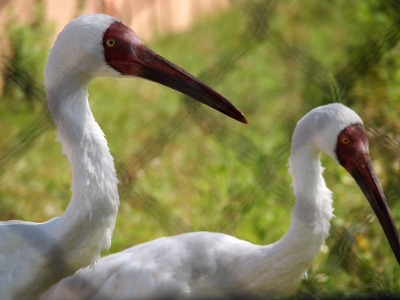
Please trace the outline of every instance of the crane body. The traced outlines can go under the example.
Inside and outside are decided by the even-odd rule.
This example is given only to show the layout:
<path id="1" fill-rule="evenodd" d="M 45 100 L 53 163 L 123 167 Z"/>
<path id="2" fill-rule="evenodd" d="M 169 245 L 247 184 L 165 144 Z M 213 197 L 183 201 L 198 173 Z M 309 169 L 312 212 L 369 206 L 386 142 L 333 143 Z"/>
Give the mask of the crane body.
<path id="1" fill-rule="evenodd" d="M 308 268 L 319 252 L 324 239 L 318 234 L 312 234 L 307 230 L 308 234 L 315 240 L 306 244 L 298 239 L 291 239 L 289 235 L 285 237 L 285 243 L 277 243 L 264 246 L 254 245 L 250 243 L 222 233 L 204 232 L 196 232 L 161 238 L 133 247 L 121 252 L 102 258 L 94 269 L 86 268 L 63 280 L 52 288 L 42 299 L 97 299 L 156 299 L 160 298 L 173 299 L 207 299 L 231 299 L 242 295 L 246 297 L 272 297 L 297 284 L 306 274 Z M 293 263 L 294 257 L 298 263 Z M 307 229 L 296 228 L 302 231 Z"/>

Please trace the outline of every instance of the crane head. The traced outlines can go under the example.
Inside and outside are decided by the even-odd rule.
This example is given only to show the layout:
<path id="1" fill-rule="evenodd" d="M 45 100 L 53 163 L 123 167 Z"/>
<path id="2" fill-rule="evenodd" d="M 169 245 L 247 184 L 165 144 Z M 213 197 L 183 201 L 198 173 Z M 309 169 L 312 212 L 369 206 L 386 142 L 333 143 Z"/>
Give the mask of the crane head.
<path id="1" fill-rule="evenodd" d="M 104 14 L 85 14 L 69 22 L 58 36 L 50 53 L 45 69 L 45 83 L 47 95 L 53 94 L 54 90 L 64 86 L 64 90 L 68 90 L 77 85 L 87 85 L 93 78 L 108 76 L 114 77 L 129 76 L 141 77 L 161 84 L 183 93 L 243 123 L 247 123 L 245 116 L 229 101 L 217 92 L 184 70 L 148 49 L 132 30 L 117 19 Z"/>

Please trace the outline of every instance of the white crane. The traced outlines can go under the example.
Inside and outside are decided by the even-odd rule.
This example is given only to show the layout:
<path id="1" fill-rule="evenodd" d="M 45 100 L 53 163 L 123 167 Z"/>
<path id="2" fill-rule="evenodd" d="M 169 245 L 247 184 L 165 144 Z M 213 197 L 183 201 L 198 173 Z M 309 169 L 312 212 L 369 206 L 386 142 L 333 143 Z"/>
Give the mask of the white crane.
<path id="1" fill-rule="evenodd" d="M 0 222 L 0 299 L 36 299 L 44 292 L 61 279 L 72 274 L 78 269 L 95 264 L 102 250 L 109 248 L 117 214 L 119 201 L 117 186 L 117 180 L 112 157 L 103 133 L 93 116 L 88 101 L 88 84 L 93 78 L 104 76 L 121 77 L 125 75 L 142 77 L 162 84 L 184 93 L 232 117 L 246 123 L 245 117 L 229 101 L 185 71 L 151 51 L 141 42 L 133 31 L 118 20 L 107 15 L 89 13 L 70 22 L 59 35 L 50 53 L 45 69 L 45 83 L 48 106 L 58 129 L 58 138 L 63 145 L 63 151 L 69 159 L 72 169 L 72 199 L 63 215 L 43 223 L 16 221 Z"/>
<path id="2" fill-rule="evenodd" d="M 202 299 L 227 298 L 238 296 L 273 297 L 298 283 L 304 278 L 311 263 L 315 259 L 328 235 L 333 211 L 331 192 L 326 186 L 322 174 L 323 169 L 320 162 L 320 152 L 324 151 L 347 170 L 353 176 L 373 208 L 384 230 L 397 259 L 400 264 L 400 245 L 397 231 L 380 184 L 372 167 L 369 156 L 367 136 L 359 116 L 352 110 L 341 104 L 336 103 L 315 108 L 299 121 L 293 136 L 289 162 L 296 202 L 291 214 L 292 218 L 289 230 L 279 241 L 265 246 L 255 245 L 222 233 L 198 232 L 160 238 L 100 259 L 94 269 L 85 268 L 62 280 L 45 293 L 42 299 L 165 299 Z"/>

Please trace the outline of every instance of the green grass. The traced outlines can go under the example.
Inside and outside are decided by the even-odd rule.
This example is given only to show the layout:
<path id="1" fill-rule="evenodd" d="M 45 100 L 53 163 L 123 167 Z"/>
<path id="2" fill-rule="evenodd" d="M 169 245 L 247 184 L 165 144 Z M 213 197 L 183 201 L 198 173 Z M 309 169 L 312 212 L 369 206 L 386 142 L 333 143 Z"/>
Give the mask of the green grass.
<path id="1" fill-rule="evenodd" d="M 290 222 L 290 210 L 294 202 L 287 166 L 291 136 L 297 121 L 313 107 L 336 100 L 331 91 L 340 92 L 343 102 L 355 109 L 363 119 L 370 134 L 371 156 L 388 197 L 396 223 L 400 225 L 399 180 L 399 65 L 397 42 L 378 51 L 372 47 L 384 37 L 394 20 L 392 11 L 377 1 L 328 1 L 279 1 L 267 11 L 268 32 L 261 40 L 249 40 L 254 19 L 248 12 L 251 7 L 268 3 L 262 1 L 234 4 L 231 10 L 202 18 L 189 32 L 162 37 L 147 45 L 163 56 L 203 79 L 241 108 L 249 120 L 249 125 L 243 125 L 205 107 L 200 107 L 201 119 L 186 115 L 184 100 L 178 93 L 156 84 L 138 79 L 95 79 L 89 89 L 91 106 L 97 120 L 106 134 L 121 180 L 120 188 L 121 204 L 111 248 L 105 255 L 162 236 L 197 230 L 221 231 L 255 243 L 266 244 L 276 241 L 285 233 Z M 309 279 L 290 291 L 288 295 L 343 293 L 368 293 L 383 290 L 400 291 L 400 270 L 377 220 L 371 218 L 372 211 L 360 190 L 348 174 L 327 156 L 322 156 L 327 184 L 334 193 L 335 217 L 325 253 L 321 253 L 310 268 Z M 0 203 L 14 213 L 5 215 L 35 221 L 43 221 L 62 214 L 70 198 L 70 169 L 58 143 L 54 141 L 56 130 L 53 126 L 41 134 L 18 159 L 13 160 L 1 176 Z M 0 127 L 6 129 L 0 143 L 1 154 L 8 150 L 11 139 L 40 113 L 40 108 L 29 109 L 23 105 L 9 111 L 7 101 L 0 104 Z M 366 70 L 362 72 L 355 67 L 348 72 L 359 75 L 354 79 L 340 71 L 353 64 L 369 47 L 376 52 L 373 62 L 365 61 Z M 223 63 L 230 55 L 244 51 L 224 72 Z M 337 89 L 327 81 L 329 77 L 338 79 Z"/>

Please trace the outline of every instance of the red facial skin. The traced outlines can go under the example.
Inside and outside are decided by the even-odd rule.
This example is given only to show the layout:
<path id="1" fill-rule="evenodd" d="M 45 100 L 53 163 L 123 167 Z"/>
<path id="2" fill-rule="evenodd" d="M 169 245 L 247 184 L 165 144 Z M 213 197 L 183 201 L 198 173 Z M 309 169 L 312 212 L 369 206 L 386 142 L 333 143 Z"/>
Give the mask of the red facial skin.
<path id="1" fill-rule="evenodd" d="M 247 124 L 247 120 L 241 112 L 231 103 L 221 95 L 181 68 L 170 62 L 147 48 L 130 28 L 119 22 L 114 22 L 106 31 L 103 38 L 104 55 L 107 63 L 121 74 L 140 77 L 156 82 L 181 92 L 227 115 L 243 123 Z"/>
<path id="2" fill-rule="evenodd" d="M 336 152 L 339 162 L 353 177 L 365 195 L 374 211 L 385 233 L 398 262 L 400 265 L 400 244 L 398 232 L 396 227 L 381 185 L 372 166 L 369 154 L 368 145 L 368 141 L 366 133 L 362 124 L 354 124 L 342 130 L 338 137 L 337 141 Z"/>

